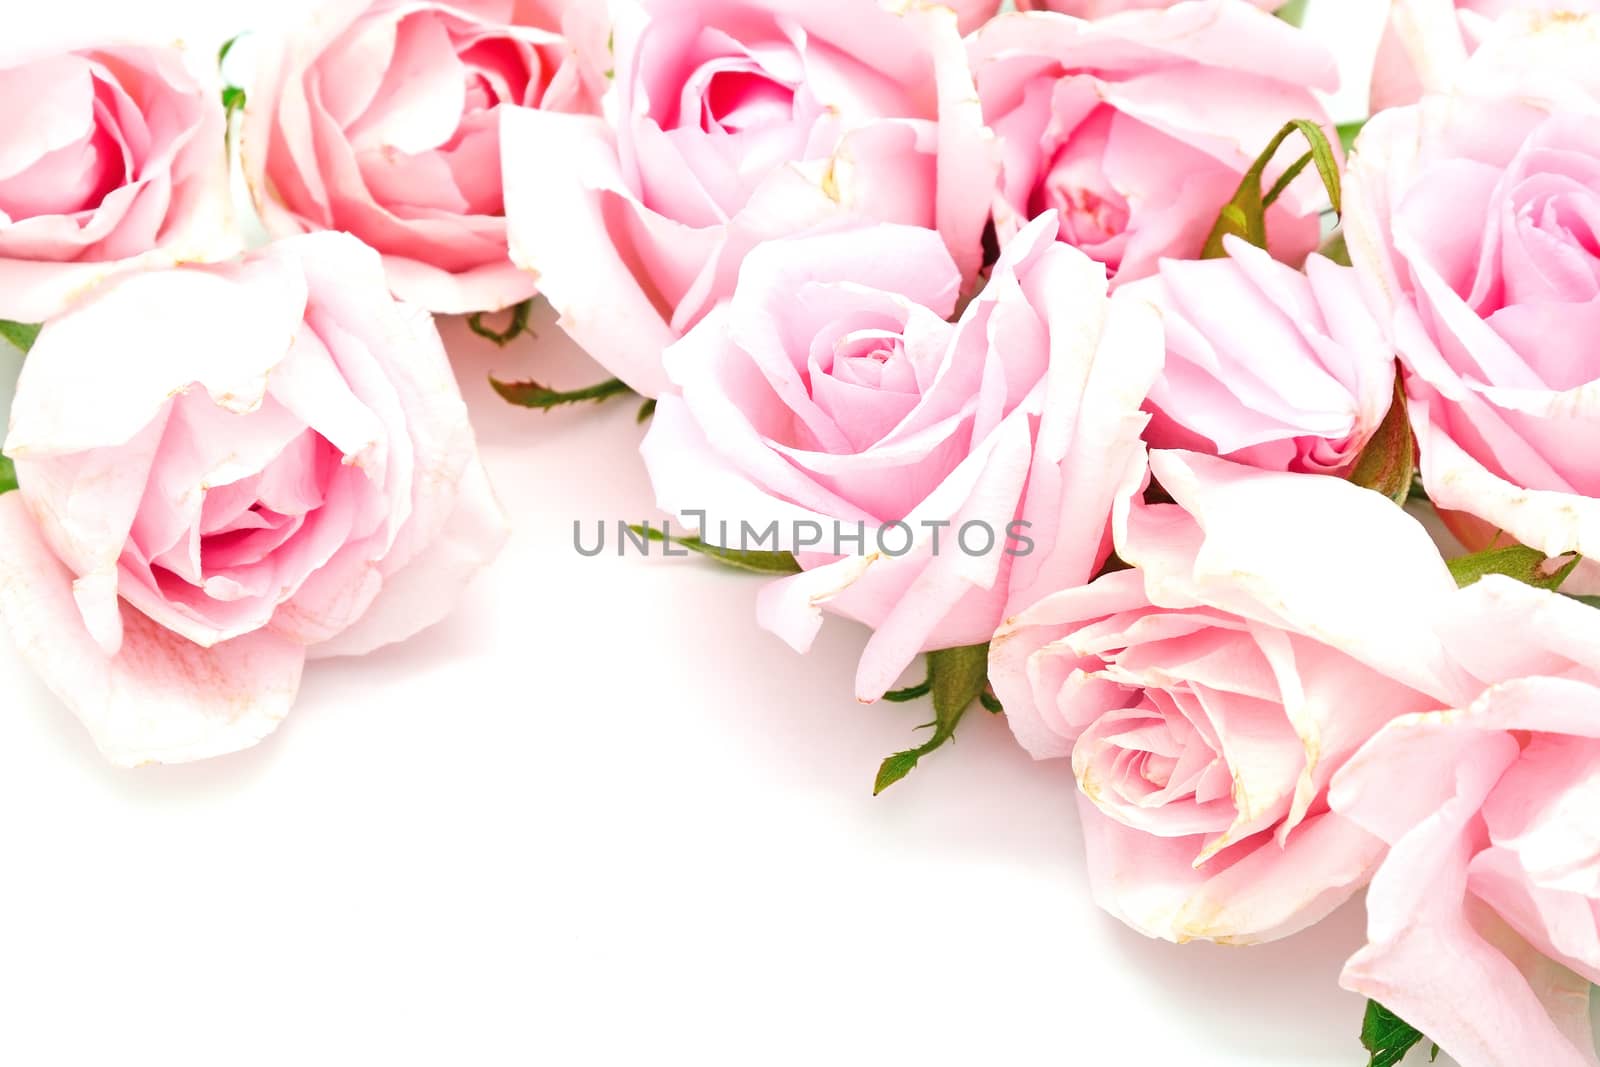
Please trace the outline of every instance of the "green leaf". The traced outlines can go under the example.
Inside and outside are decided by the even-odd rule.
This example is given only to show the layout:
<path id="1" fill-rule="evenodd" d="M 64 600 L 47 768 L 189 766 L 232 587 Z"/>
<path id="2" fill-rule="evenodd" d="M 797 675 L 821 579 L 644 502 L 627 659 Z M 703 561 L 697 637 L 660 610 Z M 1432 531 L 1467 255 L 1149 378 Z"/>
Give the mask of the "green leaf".
<path id="1" fill-rule="evenodd" d="M 1563 594 L 1563 595 L 1580 602 L 1592 608 L 1600 609 L 1600 596 L 1596 596 L 1575 594 Z"/>
<path id="2" fill-rule="evenodd" d="M 695 537 L 672 537 L 669 543 L 716 560 L 732 568 L 768 575 L 788 575 L 800 573 L 802 569 L 791 552 L 773 552 L 736 550 L 709 544 Z M 667 538 L 662 530 L 646 526 L 630 525 L 629 529 L 653 542 L 666 544 Z"/>
<path id="3" fill-rule="evenodd" d="M 1345 235 L 1342 229 L 1333 233 L 1318 251 L 1319 254 L 1334 262 L 1347 267 L 1352 266 L 1351 259 Z"/>
<path id="4" fill-rule="evenodd" d="M 511 307 L 509 323 L 503 330 L 495 330 L 485 324 L 485 313 L 476 313 L 468 316 L 466 321 L 469 328 L 476 335 L 492 342 L 500 347 L 504 347 L 529 330 L 529 323 L 534 301 L 530 299 Z"/>
<path id="5" fill-rule="evenodd" d="M 916 685 L 897 690 L 893 690 L 885 693 L 882 698 L 886 701 L 900 703 L 912 701 L 928 694 L 931 689 L 931 683 L 928 679 Z"/>
<path id="6" fill-rule="evenodd" d="M 1273 139 L 1244 176 L 1233 198 L 1221 208 L 1218 219 L 1205 243 L 1201 258 L 1222 258 L 1226 256 L 1224 238 L 1231 233 L 1262 249 L 1267 247 L 1265 212 L 1309 164 L 1315 166 L 1328 192 L 1334 211 L 1342 214 L 1342 189 L 1337 155 L 1322 128 L 1311 120 L 1299 119 L 1287 123 Z M 1269 192 L 1263 195 L 1261 186 L 1266 170 L 1284 143 L 1297 131 L 1308 143 L 1310 150 L 1289 168 Z"/>
<path id="7" fill-rule="evenodd" d="M 1556 591 L 1580 562 L 1581 557 L 1574 555 L 1552 573 L 1547 566 L 1551 559 L 1535 549 L 1515 545 L 1507 548 L 1493 549 L 1447 561 L 1450 571 L 1460 587 L 1464 588 L 1489 575 L 1505 575 L 1537 588 Z"/>
<path id="8" fill-rule="evenodd" d="M 1367 119 L 1340 124 L 1335 128 L 1342 146 L 1347 154 L 1354 149 L 1355 142 L 1368 120 Z"/>
<path id="9" fill-rule="evenodd" d="M 1393 399 L 1388 413 L 1357 459 L 1349 475 L 1349 480 L 1356 484 L 1382 493 L 1398 504 L 1404 504 L 1410 496 L 1415 480 L 1415 442 L 1408 414 L 1408 409 L 1400 368 L 1397 363 Z"/>
<path id="10" fill-rule="evenodd" d="M 18 323 L 0 319 L 0 338 L 12 345 L 25 356 L 31 349 L 42 327 L 38 325 Z M 10 458 L 0 452 L 0 495 L 15 490 L 18 486 L 14 465 Z"/>
<path id="11" fill-rule="evenodd" d="M 29 324 L 0 320 L 0 338 L 8 342 L 25 355 L 31 350 L 42 328 L 40 324 Z"/>
<path id="12" fill-rule="evenodd" d="M 586 402 L 598 402 L 618 394 L 631 392 L 630 388 L 618 379 L 612 379 L 581 389 L 565 392 L 553 390 L 535 381 L 503 382 L 491 377 L 490 382 L 495 391 L 509 403 L 535 409 L 546 410 L 565 405 Z"/>
<path id="13" fill-rule="evenodd" d="M 242 87 L 225 82 L 221 94 L 221 99 L 226 119 L 230 120 L 234 114 L 243 110 L 247 104 L 247 91 Z M 218 68 L 221 69 L 231 51 L 244 34 L 239 34 L 223 43 L 218 52 L 217 59 Z"/>
<path id="14" fill-rule="evenodd" d="M 636 423 L 643 424 L 653 417 L 657 406 L 657 400 L 654 398 L 649 398 L 643 402 L 636 416 Z"/>
<path id="15" fill-rule="evenodd" d="M 1276 13 L 1279 18 L 1293 26 L 1299 27 L 1303 26 L 1308 0 L 1290 0 L 1278 9 Z"/>
<path id="16" fill-rule="evenodd" d="M 874 786 L 874 795 L 878 795 L 910 773 L 920 760 L 952 739 L 958 724 L 968 709 L 983 692 L 987 682 L 988 644 L 934 651 L 927 654 L 930 687 L 935 713 L 934 734 L 925 745 L 890 756 L 881 764 Z"/>
<path id="17" fill-rule="evenodd" d="M 1369 1067 L 1394 1067 L 1402 1061 L 1412 1048 L 1423 1039 L 1423 1034 L 1376 1001 L 1368 1000 L 1361 1032 L 1361 1043 L 1370 1052 Z"/>
<path id="18" fill-rule="evenodd" d="M 1307 152 L 1282 173 L 1271 189 L 1263 197 L 1262 204 L 1264 209 L 1272 207 L 1282 195 L 1314 159 L 1313 153 Z"/>
<path id="19" fill-rule="evenodd" d="M 990 690 L 986 689 L 979 694 L 979 700 L 984 709 L 992 714 L 1004 714 L 1004 709 L 1003 705 L 999 700 Z"/>

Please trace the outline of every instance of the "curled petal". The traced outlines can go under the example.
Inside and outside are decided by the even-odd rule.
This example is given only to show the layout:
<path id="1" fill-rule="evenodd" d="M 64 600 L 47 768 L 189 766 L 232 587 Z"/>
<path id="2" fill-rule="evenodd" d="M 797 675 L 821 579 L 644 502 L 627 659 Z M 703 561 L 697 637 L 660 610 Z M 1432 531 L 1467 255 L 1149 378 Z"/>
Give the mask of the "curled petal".
<path id="1" fill-rule="evenodd" d="M 301 646 L 268 633 L 257 633 L 205 649 L 159 626 L 129 607 L 122 610 L 123 637 L 118 651 L 110 656 L 88 633 L 72 598 L 72 576 L 42 541 L 18 493 L 0 497 L 0 582 L 0 612 L 23 656 L 58 697 L 83 721 L 104 755 L 121 766 L 196 760 L 248 748 L 273 731 L 288 711 L 298 689 L 305 653 Z"/>

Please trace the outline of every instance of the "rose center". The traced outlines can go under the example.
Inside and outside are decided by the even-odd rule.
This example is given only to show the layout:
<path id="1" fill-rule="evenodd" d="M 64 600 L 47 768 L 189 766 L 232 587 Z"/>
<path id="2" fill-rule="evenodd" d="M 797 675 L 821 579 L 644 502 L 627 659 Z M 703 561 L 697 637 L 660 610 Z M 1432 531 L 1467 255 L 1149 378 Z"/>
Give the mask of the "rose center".
<path id="1" fill-rule="evenodd" d="M 1045 208 L 1053 208 L 1060 212 L 1065 230 L 1073 244 L 1086 247 L 1103 245 L 1124 232 L 1129 222 L 1129 211 L 1125 199 L 1111 187 L 1102 174 L 1093 172 L 1093 164 L 1088 161 L 1067 160 L 1051 172 L 1042 187 L 1041 195 Z"/>
<path id="2" fill-rule="evenodd" d="M 512 41 L 502 38 L 491 38 L 478 41 L 460 53 L 466 85 L 464 114 L 486 111 L 502 105 L 535 105 L 544 88 L 539 82 L 543 75 L 543 66 L 534 55 L 533 70 L 524 55 Z"/>
<path id="3" fill-rule="evenodd" d="M 67 215 L 99 209 L 107 194 L 133 180 L 135 164 L 118 131 L 118 107 L 131 107 L 121 90 L 109 81 L 105 69 L 77 59 L 63 65 L 66 76 L 84 78 L 92 87 L 92 95 L 85 101 L 92 110 L 92 119 L 83 137 L 45 154 L 21 172 L 0 181 L 0 209 L 15 222 L 46 215 Z"/>
<path id="4" fill-rule="evenodd" d="M 717 71 L 710 78 L 703 95 L 701 123 L 704 130 L 738 133 L 784 123 L 792 119 L 794 104 L 794 89 L 761 73 L 741 70 Z"/>
<path id="5" fill-rule="evenodd" d="M 1111 181 L 1104 168 L 1110 122 L 1110 115 L 1097 113 L 1079 126 L 1057 151 L 1036 189 L 1031 206 L 1034 215 L 1053 209 L 1060 213 L 1063 237 L 1070 243 L 1083 248 L 1113 267 L 1119 256 L 1104 247 L 1126 232 L 1130 219 L 1130 209 L 1127 201 Z"/>
<path id="6" fill-rule="evenodd" d="M 917 390 L 914 374 L 906 358 L 903 339 L 884 330 L 860 330 L 845 335 L 835 345 L 831 374 L 837 381 L 870 389 L 914 394 Z"/>
<path id="7" fill-rule="evenodd" d="M 1146 781 L 1160 789 L 1164 789 L 1170 784 L 1173 772 L 1177 765 L 1177 758 L 1148 752 L 1141 768 L 1141 774 Z"/>

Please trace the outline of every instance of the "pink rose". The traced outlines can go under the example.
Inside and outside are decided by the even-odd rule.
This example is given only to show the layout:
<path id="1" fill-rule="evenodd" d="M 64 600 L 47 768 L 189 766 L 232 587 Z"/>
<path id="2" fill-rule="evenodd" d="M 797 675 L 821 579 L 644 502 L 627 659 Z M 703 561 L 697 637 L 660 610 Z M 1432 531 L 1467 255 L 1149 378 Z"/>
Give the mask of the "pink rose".
<path id="1" fill-rule="evenodd" d="M 1600 328 L 1600 85 L 1593 77 L 1593 57 L 1600 52 L 1600 17 L 1554 25 L 1550 35 L 1527 42 L 1542 58 L 1515 76 L 1486 49 L 1472 59 L 1473 82 L 1496 88 L 1495 96 L 1430 97 L 1418 105 L 1381 113 L 1363 130 L 1348 176 L 1346 235 L 1352 258 L 1391 330 L 1403 363 L 1425 486 L 1439 508 L 1476 516 L 1484 525 L 1552 556 L 1575 550 L 1587 556 L 1600 553 L 1600 398 L 1595 389 L 1600 363 L 1586 357 Z M 1569 78 L 1561 78 L 1562 41 Z"/>
<path id="2" fill-rule="evenodd" d="M 1017 0 L 1016 7 L 1023 11 L 1052 11 L 1086 19 L 1096 19 L 1128 11 L 1167 8 L 1174 6 L 1184 0 Z M 1288 0 L 1248 0 L 1258 7 L 1270 11 L 1282 6 Z"/>
<path id="3" fill-rule="evenodd" d="M 1467 58 L 1490 36 L 1509 27 L 1513 30 L 1560 13 L 1600 13 L 1600 0 L 1393 0 L 1374 68 L 1370 99 L 1372 112 L 1417 102 L 1424 93 L 1451 90 Z"/>
<path id="4" fill-rule="evenodd" d="M 1311 88 L 1332 89 L 1338 81 L 1333 58 L 1310 36 L 1237 0 L 1214 0 L 1091 23 L 1047 12 L 998 16 L 969 41 L 973 67 L 985 118 L 999 139 L 1003 171 L 993 218 L 1002 245 L 1026 221 L 1048 208 L 1061 211 L 1063 238 L 1106 264 L 1119 283 L 1150 275 L 1161 257 L 1196 259 L 1223 205 L 1230 200 L 1250 166 L 1284 124 L 1299 117 L 1329 123 Z M 1273 254 L 1295 264 L 1317 246 L 1325 197 L 1314 175 L 1302 175 L 1267 215 Z M 1274 179 L 1294 158 L 1286 149 L 1267 174 Z"/>
<path id="5" fill-rule="evenodd" d="M 594 111 L 600 89 L 600 58 L 587 54 L 604 47 L 603 11 L 585 0 L 336 0 L 320 9 L 300 34 L 273 47 L 251 92 L 241 138 L 245 171 L 268 230 L 279 236 L 326 229 L 349 231 L 382 253 L 391 289 L 403 299 L 442 314 L 494 310 L 520 302 L 535 293 L 535 282 L 508 259 L 499 123 L 501 109 L 513 106 L 571 111 Z"/>
<path id="6" fill-rule="evenodd" d="M 1363 884 L 1383 854 L 1380 841 L 1328 809 L 1326 791 L 1334 772 L 1380 727 L 1398 715 L 1437 707 L 1464 684 L 1430 629 L 1457 589 L 1426 531 L 1385 497 L 1335 478 L 1264 472 L 1201 454 L 1157 451 L 1150 455 L 1151 472 L 1177 504 L 1118 506 L 1118 555 L 1136 567 L 1046 597 L 1003 624 L 991 645 L 990 680 L 1022 747 L 1039 759 L 1072 757 L 1094 896 L 1103 908 L 1150 937 L 1252 943 L 1286 936 L 1322 918 Z"/>
<path id="7" fill-rule="evenodd" d="M 1145 439 L 1155 447 L 1201 450 L 1264 469 L 1342 475 L 1350 469 L 1388 412 L 1394 397 L 1394 350 L 1364 302 L 1355 272 L 1314 254 L 1302 273 L 1273 260 L 1266 252 L 1230 236 L 1228 259 L 1162 261 L 1158 276 L 1126 286 L 1126 296 L 1149 301 L 1160 311 L 1166 334 L 1167 362 L 1149 397 L 1153 420 Z"/>
<path id="8" fill-rule="evenodd" d="M 734 296 L 667 352 L 666 371 L 681 396 L 663 395 L 642 450 L 661 505 L 680 516 L 702 509 L 709 540 L 738 540 L 720 529 L 780 527 L 776 547 L 796 550 L 805 572 L 773 583 L 760 596 L 759 619 L 798 650 L 808 649 L 827 609 L 874 627 L 855 680 L 859 699 L 876 700 L 920 651 L 985 643 L 1010 603 L 1032 603 L 1040 591 L 1085 583 L 1107 559 L 1112 495 L 1142 464 L 1140 404 L 1159 366 L 1159 331 L 1146 305 L 1108 303 L 1103 267 L 1056 241 L 1056 217 L 1049 213 L 1025 229 L 999 259 L 988 285 L 951 324 L 962 277 L 935 232 L 887 225 L 772 242 L 749 254 Z M 800 523 L 815 523 L 816 539 L 804 544 Z"/>
<path id="9" fill-rule="evenodd" d="M 874 2 L 820 3 L 810 0 L 619 0 L 615 10 L 614 93 L 608 100 L 609 123 L 594 119 L 512 109 L 505 119 L 505 164 L 513 257 L 535 274 L 566 330 L 599 362 L 639 391 L 655 396 L 667 387 L 660 353 L 731 292 L 742 259 L 756 245 L 842 216 L 936 228 L 968 281 L 979 271 L 993 166 L 955 18 L 948 9 L 911 3 L 894 12 Z"/>
<path id="10" fill-rule="evenodd" d="M 1535 1064 L 1552 1067 L 1594 1067 L 1597 1061 L 1590 1019 L 1590 986 L 1600 980 L 1600 846 L 1595 814 L 1600 803 L 1600 614 L 1586 605 L 1501 578 L 1487 578 L 1464 591 L 1445 628 L 1448 650 L 1492 686 L 1459 709 L 1408 716 L 1387 726 L 1335 777 L 1331 797 L 1335 810 L 1392 846 L 1367 894 L 1369 944 L 1348 962 L 1341 983 L 1378 1000 L 1442 1046 L 1463 1067 Z"/>
<path id="11" fill-rule="evenodd" d="M 223 115 L 217 88 L 200 83 L 186 68 L 181 53 L 172 48 L 104 45 L 67 50 L 0 53 L 0 105 L 7 117 L 0 125 L 0 319 L 38 324 L 60 312 L 78 294 L 114 272 L 226 252 L 227 182 Z"/>
<path id="12" fill-rule="evenodd" d="M 348 236 L 325 234 L 282 241 L 236 263 L 129 275 L 114 281 L 44 328 L 21 371 L 4 451 L 14 459 L 20 490 L 0 498 L 0 609 L 23 655 L 87 726 L 108 758 L 120 764 L 197 759 L 248 747 L 270 732 L 289 710 L 306 657 L 357 654 L 409 636 L 443 616 L 466 579 L 496 553 L 505 536 L 440 339 L 428 315 L 390 298 L 378 256 Z"/>

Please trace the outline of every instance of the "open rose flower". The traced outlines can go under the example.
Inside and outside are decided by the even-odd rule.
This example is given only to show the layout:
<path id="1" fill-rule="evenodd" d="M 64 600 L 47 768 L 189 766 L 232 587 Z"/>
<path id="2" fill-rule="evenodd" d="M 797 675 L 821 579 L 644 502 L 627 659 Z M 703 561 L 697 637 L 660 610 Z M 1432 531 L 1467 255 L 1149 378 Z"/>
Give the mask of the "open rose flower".
<path id="1" fill-rule="evenodd" d="M 1314 254 L 1302 273 L 1273 260 L 1265 251 L 1229 236 L 1227 258 L 1162 262 L 1158 276 L 1125 287 L 1125 295 L 1149 301 L 1162 313 L 1167 351 L 1164 372 L 1151 391 L 1152 424 L 1145 438 L 1155 447 L 1201 450 L 1264 469 L 1342 475 L 1348 471 L 1383 420 L 1394 398 L 1394 350 L 1364 302 L 1356 272 Z"/>
<path id="2" fill-rule="evenodd" d="M 250 96 L 241 141 L 245 170 L 268 230 L 280 235 L 327 229 L 351 232 L 383 254 L 390 287 L 401 298 L 436 312 L 457 313 L 497 310 L 533 295 L 535 281 L 509 261 L 501 173 L 499 111 L 510 106 L 573 111 L 596 110 L 603 66 L 593 53 L 604 48 L 603 6 L 577 0 L 337 0 L 323 5 L 299 33 L 270 47 Z"/>
<path id="3" fill-rule="evenodd" d="M 1114 492 L 1143 462 L 1141 402 L 1160 364 L 1160 333 L 1147 305 L 1109 303 L 1103 267 L 1056 241 L 1056 219 L 1049 213 L 1018 236 L 956 325 L 949 322 L 962 277 L 933 231 L 885 225 L 769 243 L 748 256 L 734 296 L 667 352 L 666 369 L 682 396 L 663 396 L 643 450 L 661 506 L 680 515 L 704 510 L 713 541 L 722 525 L 779 526 L 780 547 L 797 550 L 804 572 L 765 588 L 759 604 L 760 620 L 800 651 L 810 647 L 826 608 L 874 627 L 855 680 L 859 699 L 877 699 L 920 651 L 985 643 L 1009 604 L 1089 580 L 1109 554 L 1109 518 Z"/>
<path id="4" fill-rule="evenodd" d="M 1439 508 L 1476 517 L 1488 537 L 1496 530 L 1552 556 L 1571 551 L 1600 555 L 1600 363 L 1592 355 L 1600 324 L 1600 85 L 1591 69 L 1600 49 L 1600 16 L 1555 22 L 1525 43 L 1541 60 L 1518 75 L 1485 47 L 1470 62 L 1477 75 L 1467 81 L 1496 88 L 1493 95 L 1463 93 L 1381 113 L 1364 129 L 1348 175 L 1346 233 L 1351 255 L 1380 307 L 1408 372 L 1406 383 L 1426 489 Z"/>
<path id="5" fill-rule="evenodd" d="M 14 460 L 21 489 L 0 497 L 0 611 L 24 657 L 85 724 L 107 757 L 120 764 L 197 759 L 250 746 L 271 731 L 289 710 L 307 656 L 357 654 L 409 636 L 443 616 L 465 580 L 496 553 L 505 535 L 441 341 L 428 315 L 389 296 L 378 256 L 346 235 L 324 234 L 283 241 L 233 264 L 133 274 L 112 282 L 45 327 L 23 367 L 4 450 Z"/>
<path id="6" fill-rule="evenodd" d="M 1128 11 L 1166 8 L 1171 7 L 1186 0 L 1017 0 L 1016 7 L 1023 11 L 1052 11 L 1086 19 L 1100 18 Z M 1248 0 L 1256 6 L 1270 11 L 1282 6 L 1288 0 Z"/>
<path id="7" fill-rule="evenodd" d="M 228 192 L 223 115 L 216 87 L 199 82 L 186 68 L 182 54 L 173 48 L 111 45 L 55 51 L 7 51 L 15 45 L 0 45 L 0 107 L 7 117 L 0 125 L 0 319 L 37 324 L 58 313 L 77 295 L 116 271 L 232 252 L 226 233 Z"/>
<path id="8" fill-rule="evenodd" d="M 1150 937 L 1252 943 L 1285 936 L 1316 922 L 1363 885 L 1384 852 L 1381 841 L 1327 808 L 1327 787 L 1336 769 L 1385 723 L 1402 714 L 1439 707 L 1466 686 L 1430 629 L 1457 589 L 1426 531 L 1385 497 L 1338 479 L 1260 471 L 1200 453 L 1152 452 L 1150 471 L 1178 503 L 1120 507 L 1116 550 L 1135 567 L 1048 596 L 1005 622 L 991 645 L 990 680 L 1020 743 L 1038 759 L 1072 757 L 1094 896 L 1103 908 Z"/>
<path id="9" fill-rule="evenodd" d="M 973 69 L 984 115 L 999 140 L 1003 168 L 993 220 L 1002 245 L 1025 222 L 1048 208 L 1061 212 L 1063 238 L 1107 265 L 1119 283 L 1152 274 L 1160 257 L 1197 258 L 1222 206 L 1230 200 L 1250 166 L 1284 124 L 1298 117 L 1328 123 L 1311 89 L 1331 90 L 1338 81 L 1333 57 L 1313 38 L 1239 0 L 1214 0 L 1091 22 L 1047 12 L 1002 14 L 969 40 Z M 1274 255 L 1295 265 L 1317 246 L 1324 195 L 1314 175 L 1301 175 L 1266 216 Z M 1293 158 L 1287 150 L 1268 172 L 1273 179 Z"/>
<path id="10" fill-rule="evenodd" d="M 910 4 L 895 12 L 874 2 L 819 4 L 812 0 L 620 0 L 614 7 L 614 93 L 606 101 L 610 121 L 513 109 L 505 118 L 505 168 L 513 257 L 536 276 L 567 332 L 605 367 L 641 392 L 654 396 L 667 387 L 660 353 L 731 292 L 742 259 L 755 245 L 841 216 L 937 228 L 967 281 L 979 270 L 993 166 L 955 18 L 947 8 Z"/>
<path id="11" fill-rule="evenodd" d="M 1600 12 L 1600 0 L 1393 0 L 1375 63 L 1370 98 L 1372 111 L 1415 103 L 1426 93 L 1452 90 L 1467 58 L 1496 32 L 1515 32 L 1529 23 L 1568 15 Z"/>
<path id="12" fill-rule="evenodd" d="M 1367 896 L 1369 944 L 1349 961 L 1342 985 L 1378 1000 L 1442 1046 L 1462 1067 L 1500 1067 L 1511 1064 L 1593 1067 L 1597 1062 L 1590 1016 L 1590 984 L 1600 982 L 1600 845 L 1595 816 L 1600 807 L 1600 612 L 1575 601 L 1494 576 L 1463 591 L 1446 627 L 1446 647 L 1492 687 L 1458 709 L 1409 716 L 1387 726 L 1336 776 L 1330 796 L 1335 810 L 1392 846 Z"/>

